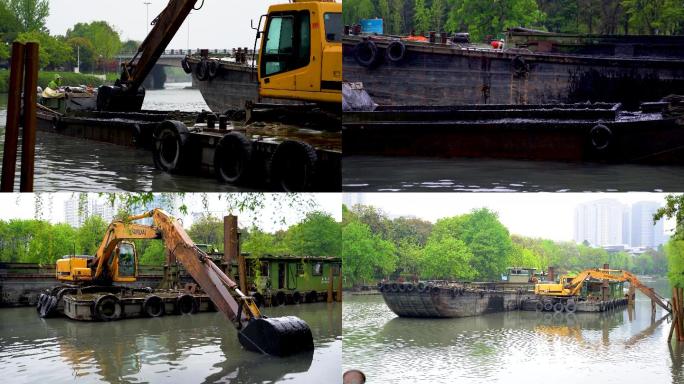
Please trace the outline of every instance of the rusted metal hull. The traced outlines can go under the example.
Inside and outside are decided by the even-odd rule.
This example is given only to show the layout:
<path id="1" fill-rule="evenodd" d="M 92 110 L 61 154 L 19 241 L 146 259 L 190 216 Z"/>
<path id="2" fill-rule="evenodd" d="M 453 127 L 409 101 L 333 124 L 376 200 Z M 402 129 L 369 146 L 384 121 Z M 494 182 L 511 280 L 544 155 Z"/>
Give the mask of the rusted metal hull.
<path id="1" fill-rule="evenodd" d="M 241 64 L 224 60 L 212 59 L 219 64 L 215 76 L 207 79 L 200 80 L 197 74 L 196 65 L 202 60 L 198 57 L 188 57 L 188 62 L 192 67 L 193 84 L 198 87 L 205 101 L 211 110 L 217 113 L 222 113 L 230 109 L 244 109 L 246 101 L 256 101 L 258 98 L 258 85 L 256 73 L 248 64 Z"/>
<path id="2" fill-rule="evenodd" d="M 619 102 L 629 109 L 636 109 L 642 101 L 657 101 L 670 94 L 684 94 L 684 61 L 678 58 L 575 55 L 545 52 L 533 52 L 528 49 L 514 49 L 500 50 L 477 48 L 470 46 L 405 42 L 406 52 L 402 60 L 396 62 L 381 58 L 378 63 L 370 67 L 361 66 L 355 57 L 355 47 L 365 38 L 361 36 L 344 36 L 343 48 L 344 81 L 362 83 L 375 102 L 381 105 L 400 105 L 413 104 L 436 105 L 471 104 L 541 104 L 590 102 Z M 386 48 L 392 40 L 385 37 L 368 37 L 378 47 L 378 55 L 384 56 Z"/>
<path id="3" fill-rule="evenodd" d="M 387 306 L 396 314 L 401 317 L 434 318 L 455 318 L 476 316 L 491 313 L 517 310 L 542 311 L 536 306 L 541 300 L 534 294 L 533 286 L 522 284 L 494 284 L 472 285 L 452 284 L 434 285 L 421 283 L 417 285 L 410 283 L 389 283 L 382 285 L 379 289 Z M 606 301 L 586 300 L 580 300 L 576 302 L 576 309 L 572 312 L 602 312 L 627 306 L 627 299 L 611 299 Z"/>
<path id="4" fill-rule="evenodd" d="M 509 106 L 481 105 L 446 107 L 381 107 L 372 112 L 351 112 L 344 115 L 343 142 L 345 155 L 367 155 L 495 158 L 582 162 L 642 163 L 649 164 L 684 164 L 684 127 L 681 120 L 675 117 L 664 117 L 657 104 L 656 109 L 648 112 L 622 112 L 619 105 L 591 104 L 570 105 Z"/>
<path id="5" fill-rule="evenodd" d="M 523 301 L 530 295 L 529 291 L 518 289 L 505 289 L 495 290 L 468 288 L 455 286 L 451 287 L 443 286 L 428 286 L 424 289 L 415 288 L 408 292 L 408 284 L 389 284 L 389 286 L 381 289 L 382 294 L 386 304 L 393 312 L 402 317 L 437 318 L 470 317 L 490 313 L 521 309 Z M 395 290 L 392 285 L 398 285 Z"/>

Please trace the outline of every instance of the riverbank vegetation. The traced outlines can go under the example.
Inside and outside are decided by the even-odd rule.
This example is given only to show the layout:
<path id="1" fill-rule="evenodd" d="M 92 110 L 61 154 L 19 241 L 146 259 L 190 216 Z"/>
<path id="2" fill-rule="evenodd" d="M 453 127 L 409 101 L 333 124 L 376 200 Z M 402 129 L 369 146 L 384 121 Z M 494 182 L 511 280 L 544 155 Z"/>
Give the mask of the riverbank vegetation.
<path id="1" fill-rule="evenodd" d="M 348 25 L 357 23 L 362 19 L 381 17 L 385 22 L 385 34 L 407 34 L 412 31 L 423 33 L 428 31 L 469 32 L 474 41 L 480 42 L 487 36 L 499 36 L 507 28 L 521 26 L 564 33 L 615 34 L 684 34 L 684 8 L 681 1 L 671 0 L 644 1 L 640 0 L 511 0 L 491 1 L 469 0 L 345 0 L 344 22 Z"/>
<path id="2" fill-rule="evenodd" d="M 9 58 L 10 52 L 9 46 L 13 41 L 28 42 L 38 42 L 40 46 L 40 65 L 42 71 L 68 71 L 80 64 L 80 72 L 84 73 L 93 72 L 118 72 L 118 63 L 113 60 L 119 52 L 136 51 L 140 42 L 134 41 L 122 41 L 116 28 L 105 21 L 94 21 L 86 23 L 77 23 L 63 35 L 52 35 L 46 27 L 46 21 L 49 14 L 49 2 L 45 0 L 0 0 L 0 63 Z"/>
<path id="3" fill-rule="evenodd" d="M 673 235 L 665 246 L 668 262 L 668 277 L 672 286 L 679 288 L 684 288 L 684 194 L 680 195 L 670 195 L 666 196 L 666 205 L 656 213 L 654 220 L 658 220 L 665 217 L 675 220 L 675 230 Z"/>
<path id="4" fill-rule="evenodd" d="M 56 75 L 59 75 L 63 78 L 62 83 L 74 86 L 77 85 L 83 85 L 96 87 L 105 83 L 106 82 L 97 77 L 89 75 L 70 72 L 54 71 L 41 71 L 39 74 L 38 85 L 43 88 L 47 87 L 48 83 L 53 80 Z M 0 93 L 7 93 L 9 85 L 9 70 L 0 70 Z"/>
<path id="5" fill-rule="evenodd" d="M 613 268 L 624 269 L 640 274 L 664 275 L 667 270 L 667 260 L 663 249 L 651 250 L 636 256 L 623 252 L 611 252 L 584 244 L 526 237 L 513 234 L 499 221 L 496 213 L 485 208 L 474 210 L 467 214 L 443 218 L 434 223 L 411 217 L 389 218 L 387 214 L 371 206 L 357 205 L 351 208 L 344 206 L 343 211 L 342 234 L 343 244 L 342 248 L 343 268 L 348 284 L 368 284 L 383 278 L 397 279 L 400 275 L 408 278 L 461 280 L 466 281 L 499 280 L 508 267 L 525 267 L 543 270 L 554 267 L 561 272 L 574 272 L 589 268 L 595 268 L 607 263 Z"/>
<path id="6" fill-rule="evenodd" d="M 108 225 L 100 216 L 90 216 L 78 229 L 63 223 L 55 224 L 42 220 L 20 220 L 0 221 L 0 262 L 36 263 L 49 266 L 64 255 L 95 255 Z M 340 256 L 341 240 L 340 223 L 336 222 L 329 214 L 320 212 L 311 212 L 301 221 L 284 230 L 273 233 L 268 233 L 255 228 L 241 230 L 241 251 L 256 255 L 336 256 Z M 196 244 L 208 244 L 220 252 L 223 252 L 223 220 L 209 215 L 197 219 L 187 231 Z M 135 241 L 141 264 L 150 265 L 163 265 L 165 258 L 165 250 L 162 242 L 157 240 Z"/>

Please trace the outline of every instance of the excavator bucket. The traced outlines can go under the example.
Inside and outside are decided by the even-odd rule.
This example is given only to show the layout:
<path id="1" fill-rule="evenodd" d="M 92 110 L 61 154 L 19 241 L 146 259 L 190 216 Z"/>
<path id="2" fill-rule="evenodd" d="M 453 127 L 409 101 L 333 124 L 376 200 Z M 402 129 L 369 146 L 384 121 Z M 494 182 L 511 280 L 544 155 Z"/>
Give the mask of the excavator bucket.
<path id="1" fill-rule="evenodd" d="M 260 318 L 251 320 L 238 334 L 239 341 L 244 348 L 248 350 L 276 356 L 287 356 L 306 351 L 311 351 L 314 347 L 312 334 L 308 324 L 298 317 L 292 316 L 274 318 Z"/>

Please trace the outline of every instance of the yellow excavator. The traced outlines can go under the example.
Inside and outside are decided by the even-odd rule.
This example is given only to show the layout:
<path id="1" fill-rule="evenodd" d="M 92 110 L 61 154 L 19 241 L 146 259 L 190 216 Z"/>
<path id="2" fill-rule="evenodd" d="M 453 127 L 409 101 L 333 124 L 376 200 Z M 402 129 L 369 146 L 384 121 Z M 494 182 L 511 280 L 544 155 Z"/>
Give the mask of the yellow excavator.
<path id="1" fill-rule="evenodd" d="M 66 292 L 92 287 L 106 289 L 116 283 L 134 283 L 138 275 L 138 259 L 134 244 L 129 240 L 142 239 L 162 239 L 168 256 L 180 262 L 201 288 L 210 298 L 217 310 L 221 311 L 237 328 L 239 341 L 245 349 L 277 356 L 285 356 L 313 349 L 313 338 L 309 326 L 302 320 L 293 316 L 277 318 L 268 318 L 261 314 L 253 299 L 240 291 L 236 283 L 227 276 L 191 239 L 177 220 L 161 209 L 155 209 L 143 214 L 129 217 L 126 221 L 115 221 L 110 224 L 94 257 L 73 257 L 57 260 L 56 271 L 57 279 L 69 284 L 58 290 L 59 296 L 42 295 L 39 301 L 39 312 L 42 317 L 48 317 L 57 307 L 57 303 Z M 138 224 L 133 222 L 152 217 L 153 225 Z"/>
<path id="2" fill-rule="evenodd" d="M 342 25 L 342 4 L 329 0 L 293 0 L 289 3 L 269 6 L 267 15 L 262 16 L 257 27 L 257 40 L 262 36 L 258 61 L 259 96 L 263 97 L 299 100 L 341 109 L 342 51 L 340 36 Z M 113 86 L 99 87 L 97 103 L 98 110 L 118 112 L 135 112 L 141 109 L 145 94 L 142 83 L 192 10 L 200 10 L 205 0 L 197 7 L 200 0 L 170 0 L 167 6 L 153 22 L 154 26 L 132 59 L 122 65 L 122 74 Z M 261 30 L 262 21 L 265 17 L 265 29 Z"/>
<path id="3" fill-rule="evenodd" d="M 589 279 L 619 282 L 629 282 L 633 289 L 638 289 L 655 303 L 671 313 L 671 307 L 667 300 L 658 294 L 652 289 L 641 283 L 635 275 L 627 271 L 622 270 L 602 269 L 589 269 L 581 272 L 575 276 L 564 275 L 560 277 L 559 283 L 541 283 L 535 284 L 535 294 L 544 300 L 549 301 L 557 312 L 564 310 L 569 312 L 573 312 L 584 282 Z M 556 310 L 558 308 L 562 310 Z"/>

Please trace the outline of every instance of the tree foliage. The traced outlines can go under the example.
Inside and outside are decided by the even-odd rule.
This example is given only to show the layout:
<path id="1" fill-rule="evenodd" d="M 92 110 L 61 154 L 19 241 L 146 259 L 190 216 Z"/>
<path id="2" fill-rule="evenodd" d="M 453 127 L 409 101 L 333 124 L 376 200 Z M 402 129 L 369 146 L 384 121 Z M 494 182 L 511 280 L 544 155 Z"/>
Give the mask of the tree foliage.
<path id="1" fill-rule="evenodd" d="M 341 252 L 341 227 L 329 214 L 322 212 L 316 211 L 308 214 L 304 220 L 297 224 L 289 228 L 285 237 L 285 241 L 291 253 L 295 255 L 306 256 L 339 256 Z"/>
<path id="2" fill-rule="evenodd" d="M 481 41 L 484 36 L 501 34 L 506 28 L 516 26 L 534 27 L 551 31 L 567 33 L 624 34 L 680 34 L 684 32 L 684 8 L 680 0 L 500 0 L 494 1 L 460 0 L 345 0 L 344 23 L 349 25 L 358 23 L 360 19 L 380 17 L 384 20 L 385 34 L 407 34 L 413 30 L 424 33 L 428 31 L 469 32 L 475 41 Z"/>
<path id="3" fill-rule="evenodd" d="M 442 218 L 434 224 L 411 217 L 390 218 L 383 212 L 374 207 L 358 205 L 350 208 L 343 205 L 343 228 L 351 227 L 353 235 L 343 236 L 342 252 L 351 258 L 348 246 L 356 250 L 353 255 L 361 266 L 362 278 L 352 278 L 357 282 L 385 278 L 388 272 L 379 265 L 373 265 L 373 258 L 365 256 L 364 251 L 369 252 L 353 242 L 371 239 L 387 241 L 394 247 L 396 259 L 395 270 L 390 272 L 391 279 L 401 275 L 408 279 L 417 276 L 423 279 L 488 280 L 498 280 L 508 267 L 518 267 L 535 268 L 540 271 L 554 266 L 558 272 L 578 272 L 585 269 L 600 267 L 607 263 L 612 268 L 629 270 L 634 273 L 664 275 L 667 271 L 667 255 L 662 247 L 635 255 L 624 252 L 609 252 L 601 248 L 594 248 L 589 245 L 532 238 L 516 235 L 510 235 L 507 229 L 498 219 L 496 213 L 486 209 L 477 209 L 467 214 Z M 347 270 L 348 278 L 355 272 Z"/>
<path id="4" fill-rule="evenodd" d="M 49 0 L 4 0 L 10 9 L 18 19 L 24 31 L 29 32 L 34 31 L 43 32 L 47 32 L 45 25 L 47 18 L 49 15 Z"/>
<path id="5" fill-rule="evenodd" d="M 343 226 L 342 231 L 342 253 L 343 273 L 349 284 L 356 284 L 368 282 L 378 275 L 386 275 L 394 271 L 396 267 L 396 250 L 393 244 L 372 233 L 369 226 L 361 222 L 354 220 Z"/>
<path id="6" fill-rule="evenodd" d="M 32 31 L 28 32 L 23 32 L 18 34 L 16 40 L 23 43 L 30 42 L 35 42 L 39 43 L 39 58 L 41 68 L 52 68 L 61 67 L 72 60 L 72 49 L 70 45 L 61 38 L 51 36 L 45 32 Z"/>

